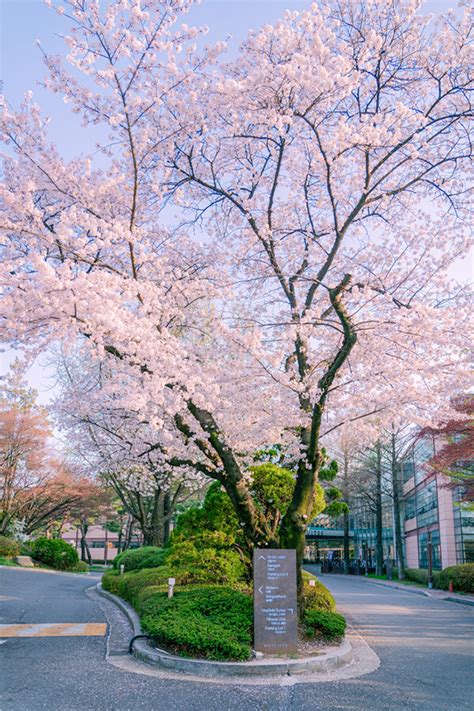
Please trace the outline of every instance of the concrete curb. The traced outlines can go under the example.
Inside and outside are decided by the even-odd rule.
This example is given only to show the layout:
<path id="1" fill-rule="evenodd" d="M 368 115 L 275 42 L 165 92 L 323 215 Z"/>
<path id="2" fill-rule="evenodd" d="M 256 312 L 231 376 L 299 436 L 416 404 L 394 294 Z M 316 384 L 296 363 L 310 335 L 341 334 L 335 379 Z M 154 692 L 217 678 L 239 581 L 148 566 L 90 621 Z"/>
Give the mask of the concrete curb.
<path id="1" fill-rule="evenodd" d="M 432 597 L 428 592 L 424 590 L 411 588 L 408 586 L 402 585 L 390 584 L 380 581 L 375 581 L 372 579 L 368 579 L 372 584 L 391 589 L 399 590 L 413 594 L 421 595 L 427 597 L 431 598 Z"/>
<path id="2" fill-rule="evenodd" d="M 446 597 L 444 598 L 438 598 L 440 599 L 456 603 L 465 605 L 474 606 L 474 600 L 459 598 L 450 597 Z"/>
<path id="3" fill-rule="evenodd" d="M 434 595 L 429 591 L 413 588 L 403 585 L 391 584 L 381 581 L 376 581 L 371 580 L 372 583 L 386 588 L 400 590 L 413 594 L 421 595 L 431 599 L 452 602 L 465 605 L 474 606 L 474 600 L 467 598 L 465 599 L 461 597 L 453 597 L 449 595 L 444 596 Z"/>
<path id="4" fill-rule="evenodd" d="M 348 665 L 353 661 L 353 652 L 351 643 L 346 639 L 339 647 L 331 647 L 324 653 L 316 657 L 296 659 L 260 659 L 249 662 L 217 662 L 179 657 L 162 650 L 151 647 L 146 641 L 140 639 L 135 642 L 133 653 L 135 658 L 168 671 L 181 672 L 192 675 L 210 678 L 224 678 L 272 676 L 286 676 L 323 673 Z M 139 618 L 134 609 L 126 602 L 117 596 L 105 591 L 99 583 L 96 587 L 97 592 L 104 597 L 113 602 L 121 609 L 130 621 L 134 635 L 142 634 Z"/>

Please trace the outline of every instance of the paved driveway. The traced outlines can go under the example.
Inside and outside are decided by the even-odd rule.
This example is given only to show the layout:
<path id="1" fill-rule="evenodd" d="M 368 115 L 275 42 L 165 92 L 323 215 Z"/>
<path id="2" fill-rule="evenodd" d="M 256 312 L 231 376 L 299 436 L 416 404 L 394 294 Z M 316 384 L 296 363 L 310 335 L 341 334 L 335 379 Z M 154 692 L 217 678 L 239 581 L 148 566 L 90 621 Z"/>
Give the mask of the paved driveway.
<path id="1" fill-rule="evenodd" d="M 388 711 L 393 709 L 409 711 L 451 711 L 473 709 L 474 609 L 381 587 L 364 579 L 324 576 L 324 582 L 334 592 L 340 608 L 379 655 L 382 663 L 377 671 L 362 677 L 335 682 L 305 683 L 265 686 L 224 684 L 164 678 L 145 668 L 135 665 L 142 673 L 119 669 L 105 660 L 106 642 L 103 625 L 107 622 L 102 607 L 84 591 L 97 581 L 86 576 L 59 575 L 10 569 L 0 569 L 0 624 L 23 629 L 35 624 L 36 630 L 53 623 L 54 637 L 41 634 L 0 637 L 0 711 L 120 711 L 147 709 L 151 711 L 263 711 L 344 709 L 362 711 Z"/>

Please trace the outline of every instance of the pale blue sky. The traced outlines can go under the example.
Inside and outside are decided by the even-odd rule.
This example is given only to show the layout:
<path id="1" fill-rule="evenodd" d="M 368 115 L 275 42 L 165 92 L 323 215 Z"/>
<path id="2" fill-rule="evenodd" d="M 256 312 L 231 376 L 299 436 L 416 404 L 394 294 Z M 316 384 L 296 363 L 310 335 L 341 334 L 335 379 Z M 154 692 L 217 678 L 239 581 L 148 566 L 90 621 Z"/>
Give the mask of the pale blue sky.
<path id="1" fill-rule="evenodd" d="M 45 6 L 42 0 L 0 0 L 0 77 L 3 82 L 3 91 L 10 103 L 17 106 L 26 91 L 33 90 L 36 100 L 52 119 L 51 130 L 55 140 L 66 157 L 88 150 L 93 146 L 94 138 L 81 128 L 77 119 L 59 97 L 47 93 L 38 85 L 45 73 L 40 51 L 36 45 L 38 38 L 48 53 L 61 53 L 63 49 L 62 40 L 57 35 L 68 32 L 69 22 Z M 186 20 L 189 24 L 208 25 L 210 29 L 208 40 L 215 41 L 232 36 L 232 46 L 236 47 L 246 36 L 250 29 L 257 29 L 265 23 L 272 23 L 282 15 L 285 9 L 305 10 L 310 4 L 309 0 L 203 0 L 202 5 L 194 8 Z M 40 401 L 47 402 L 52 395 L 51 384 L 45 367 L 37 363 L 30 369 L 29 376 L 30 383 L 40 391 Z M 427 0 L 425 7 L 427 12 L 443 12 L 452 7 L 456 9 L 457 3 L 446 0 Z M 0 373 L 4 373 L 15 354 L 11 351 L 0 355 Z M 466 261 L 457 271 L 456 276 L 463 278 L 469 274 L 469 267 Z"/>

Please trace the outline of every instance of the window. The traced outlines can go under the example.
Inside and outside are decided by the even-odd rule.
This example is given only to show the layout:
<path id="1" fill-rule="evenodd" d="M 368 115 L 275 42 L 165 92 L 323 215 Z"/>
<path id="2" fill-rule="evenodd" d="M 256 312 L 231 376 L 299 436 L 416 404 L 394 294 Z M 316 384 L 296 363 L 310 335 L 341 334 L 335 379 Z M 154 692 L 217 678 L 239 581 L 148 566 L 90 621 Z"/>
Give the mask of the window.
<path id="1" fill-rule="evenodd" d="M 416 514 L 416 499 L 414 494 L 407 497 L 405 503 L 405 520 L 409 520 L 414 518 Z"/>
<path id="2" fill-rule="evenodd" d="M 414 477 L 414 460 L 405 460 L 401 465 L 403 481 L 405 484 L 410 478 Z"/>
<path id="3" fill-rule="evenodd" d="M 418 527 L 422 527 L 434 523 L 438 521 L 438 503 L 436 482 L 434 479 L 417 492 L 416 503 L 416 507 L 417 523 Z"/>

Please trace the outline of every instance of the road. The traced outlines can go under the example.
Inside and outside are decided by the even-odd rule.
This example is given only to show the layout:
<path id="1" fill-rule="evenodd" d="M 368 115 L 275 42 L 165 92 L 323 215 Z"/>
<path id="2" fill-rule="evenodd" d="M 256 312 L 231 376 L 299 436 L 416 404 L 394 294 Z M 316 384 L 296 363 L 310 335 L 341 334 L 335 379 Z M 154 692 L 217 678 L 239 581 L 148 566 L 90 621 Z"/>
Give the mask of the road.
<path id="1" fill-rule="evenodd" d="M 365 676 L 333 682 L 276 684 L 268 686 L 228 683 L 215 684 L 204 681 L 166 678 L 132 662 L 133 671 L 121 669 L 106 661 L 105 613 L 96 597 L 85 591 L 97 582 L 93 577 L 54 574 L 4 568 L 0 570 L 1 625 L 10 625 L 8 634 L 35 635 L 0 637 L 0 711 L 125 711 L 139 709 L 152 711 L 327 711 L 337 709 L 360 711 L 449 711 L 473 709 L 474 608 L 385 588 L 363 579 L 324 575 L 324 582 L 336 596 L 339 607 L 382 659 L 379 669 Z M 110 642 L 123 647 L 127 631 L 121 630 Z M 36 627 L 32 630 L 26 626 L 54 623 L 54 628 Z M 72 628 L 65 623 L 76 623 Z"/>

